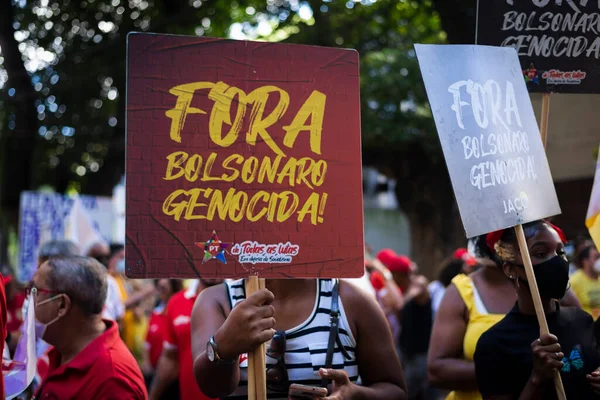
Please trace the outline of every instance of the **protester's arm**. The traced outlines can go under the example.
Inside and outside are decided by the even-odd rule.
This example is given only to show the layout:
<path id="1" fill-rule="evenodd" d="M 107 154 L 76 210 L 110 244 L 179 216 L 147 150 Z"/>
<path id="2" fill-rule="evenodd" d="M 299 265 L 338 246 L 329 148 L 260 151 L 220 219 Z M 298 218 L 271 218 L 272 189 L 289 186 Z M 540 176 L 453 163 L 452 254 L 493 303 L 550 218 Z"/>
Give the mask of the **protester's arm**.
<path id="1" fill-rule="evenodd" d="M 545 384 L 537 379 L 532 377 L 528 381 L 524 389 L 519 397 L 519 400 L 543 400 L 543 389 L 545 388 Z"/>
<path id="2" fill-rule="evenodd" d="M 192 353 L 194 360 L 194 373 L 196 381 L 202 392 L 211 398 L 220 398 L 229 396 L 238 386 L 240 377 L 239 365 L 237 361 L 240 354 L 248 353 L 272 338 L 275 332 L 274 308 L 269 304 L 273 301 L 273 293 L 266 289 L 260 290 L 237 304 L 235 308 L 226 316 L 226 306 L 228 302 L 223 285 L 217 285 L 204 290 L 197 299 L 192 312 L 191 330 L 192 334 Z M 235 360 L 235 362 L 222 364 L 211 363 L 206 354 L 206 345 L 212 335 L 219 349 L 221 357 L 227 360 Z"/>
<path id="3" fill-rule="evenodd" d="M 150 346 L 148 342 L 147 341 L 144 343 L 144 347 L 142 355 L 142 359 L 141 368 L 142 372 L 145 377 L 152 375 L 153 371 L 153 368 L 150 361 Z"/>
<path id="4" fill-rule="evenodd" d="M 587 379 L 590 385 L 596 394 L 600 395 L 600 368 L 597 369 L 590 374 L 586 375 L 586 379 Z"/>
<path id="5" fill-rule="evenodd" d="M 431 335 L 428 358 L 428 373 L 430 384 L 435 387 L 451 390 L 477 390 L 474 362 L 464 359 L 463 352 L 463 343 L 467 325 L 466 307 L 456 287 L 452 283 L 447 289 L 436 315 Z"/>
<path id="6" fill-rule="evenodd" d="M 389 270 L 378 259 L 372 259 L 371 263 L 375 269 L 381 273 L 385 280 L 384 282 L 385 286 L 383 290 L 385 290 L 385 294 L 380 297 L 386 312 L 396 312 L 401 310 L 405 304 L 403 296 L 398 286 L 394 280 Z"/>
<path id="7" fill-rule="evenodd" d="M 179 366 L 178 350 L 164 346 L 160 357 L 157 368 L 152 384 L 150 392 L 150 400 L 158 400 L 174 381 L 176 381 L 179 375 Z"/>
<path id="8" fill-rule="evenodd" d="M 134 293 L 129 296 L 125 302 L 125 309 L 129 310 L 137 306 L 141 302 L 155 293 L 156 289 L 153 286 L 149 285 L 148 286 L 139 291 Z"/>
<path id="9" fill-rule="evenodd" d="M 362 387 L 350 382 L 345 371 L 329 369 L 320 371 L 321 376 L 334 381 L 334 391 L 328 399 L 367 399 L 372 400 L 395 399 L 406 399 L 406 386 L 401 366 L 387 322 L 378 304 L 370 297 L 342 281 L 339 290 L 346 314 L 357 341 L 356 357 L 362 382 Z"/>

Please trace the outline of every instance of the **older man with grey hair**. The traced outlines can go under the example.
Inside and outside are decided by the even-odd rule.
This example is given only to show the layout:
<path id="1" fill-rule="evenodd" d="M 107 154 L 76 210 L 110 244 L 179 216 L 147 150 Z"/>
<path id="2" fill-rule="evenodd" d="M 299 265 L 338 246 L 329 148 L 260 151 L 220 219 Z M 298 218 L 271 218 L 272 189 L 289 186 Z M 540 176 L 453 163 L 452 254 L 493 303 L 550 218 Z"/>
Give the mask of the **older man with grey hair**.
<path id="1" fill-rule="evenodd" d="M 42 243 L 38 250 L 38 268 L 51 257 L 60 256 L 77 256 L 80 254 L 77 245 L 70 241 L 66 240 L 53 240 Z M 43 354 L 47 352 L 49 348 L 49 345 L 39 338 L 36 338 L 36 351 L 39 361 L 38 365 L 44 370 L 46 366 L 44 360 Z M 20 331 L 9 333 L 7 338 L 7 342 L 16 345 L 22 336 L 25 327 L 23 324 Z M 25 316 L 28 308 L 28 303 L 29 299 L 26 299 L 21 310 L 22 315 Z M 39 383 L 36 376 L 32 386 L 35 389 Z"/>
<path id="2" fill-rule="evenodd" d="M 52 257 L 40 266 L 34 276 L 31 291 L 36 294 L 36 320 L 43 327 L 41 337 L 54 347 L 49 353 L 49 370 L 36 393 L 35 399 L 54 398 L 59 399 L 63 398 L 145 400 L 148 396 L 139 366 L 119 336 L 118 325 L 113 321 L 103 320 L 101 315 L 107 294 L 106 270 L 98 261 L 88 257 L 72 256 L 70 257 Z"/>

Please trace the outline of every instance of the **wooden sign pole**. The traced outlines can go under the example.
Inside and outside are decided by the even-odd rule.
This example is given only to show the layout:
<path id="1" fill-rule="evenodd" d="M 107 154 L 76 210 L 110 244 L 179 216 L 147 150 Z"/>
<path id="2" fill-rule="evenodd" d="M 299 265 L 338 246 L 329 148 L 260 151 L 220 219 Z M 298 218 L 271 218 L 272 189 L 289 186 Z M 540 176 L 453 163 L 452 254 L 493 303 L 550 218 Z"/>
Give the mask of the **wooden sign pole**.
<path id="1" fill-rule="evenodd" d="M 546 147 L 549 116 L 550 98 L 551 93 L 543 93 L 542 104 L 541 116 L 540 127 L 540 132 L 543 145 Z"/>
<path id="2" fill-rule="evenodd" d="M 526 239 L 522 225 L 517 225 L 515 229 L 519 245 L 520 251 L 528 281 L 531 294 L 540 328 L 540 336 L 545 335 L 550 333 L 544 311 L 531 260 L 529 253 Z M 545 93 L 543 96 L 540 129 L 541 136 L 544 147 L 546 146 L 549 113 L 550 93 Z M 566 400 L 566 396 L 562 380 L 559 371 L 555 371 L 554 382 L 558 398 L 558 400 Z"/>
<path id="3" fill-rule="evenodd" d="M 248 372 L 247 376 L 248 382 L 248 400 L 266 400 L 266 360 L 265 345 L 263 344 L 254 351 L 248 354 Z M 260 279 L 256 276 L 250 276 L 246 282 L 246 297 L 265 287 L 265 279 Z"/>
<path id="4" fill-rule="evenodd" d="M 257 400 L 267 400 L 266 377 L 266 350 L 264 342 L 255 352 L 256 384 Z M 263 278 L 258 279 L 258 286 L 259 290 L 265 289 L 265 279 Z"/>
<path id="5" fill-rule="evenodd" d="M 248 400 L 257 400 L 256 395 L 256 383 L 255 352 L 249 352 L 248 355 L 248 367 L 247 372 L 248 394 Z M 257 276 L 250 276 L 246 282 L 246 299 L 251 295 L 258 290 L 258 280 Z"/>

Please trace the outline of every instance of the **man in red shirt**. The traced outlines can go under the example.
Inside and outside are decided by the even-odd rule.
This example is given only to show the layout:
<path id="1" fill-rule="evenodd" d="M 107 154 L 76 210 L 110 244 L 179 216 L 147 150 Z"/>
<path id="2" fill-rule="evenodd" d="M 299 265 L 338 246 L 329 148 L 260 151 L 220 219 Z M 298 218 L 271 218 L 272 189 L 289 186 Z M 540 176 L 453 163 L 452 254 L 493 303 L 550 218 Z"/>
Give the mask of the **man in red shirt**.
<path id="1" fill-rule="evenodd" d="M 191 330 L 190 323 L 193 306 L 200 292 L 210 286 L 221 283 L 221 280 L 201 280 L 193 282 L 189 288 L 174 295 L 168 303 L 166 313 L 168 322 L 165 334 L 165 341 L 150 394 L 150 400 L 158 400 L 171 383 L 179 377 L 181 400 L 205 400 L 210 399 L 201 392 L 197 385 L 193 372 L 193 363 L 191 345 Z"/>
<path id="2" fill-rule="evenodd" d="M 146 339 L 146 347 L 142 367 L 142 371 L 148 387 L 150 387 L 155 375 L 162 352 L 169 321 L 166 313 L 167 305 L 172 296 L 181 291 L 183 286 L 182 281 L 174 279 L 157 279 L 155 282 L 160 302 L 158 306 L 154 309 L 150 317 Z M 179 382 L 176 380 L 162 393 L 161 400 L 180 400 L 179 387 Z"/>
<path id="3" fill-rule="evenodd" d="M 163 348 L 165 336 L 168 329 L 169 321 L 166 314 L 166 310 L 161 308 L 157 308 L 151 314 L 148 325 L 148 330 L 146 338 L 146 346 L 148 353 L 148 358 L 149 366 L 152 370 L 156 370 Z"/>
<path id="4" fill-rule="evenodd" d="M 36 293 L 35 306 L 36 320 L 44 328 L 40 330 L 42 339 L 54 347 L 49 354 L 49 369 L 33 399 L 56 400 L 73 398 L 91 400 L 147 400 L 147 394 L 140 369 L 132 355 L 128 350 L 119 335 L 118 327 L 114 321 L 102 320 L 101 315 L 107 294 L 106 269 L 94 259 L 76 256 L 52 258 L 40 266 L 33 278 L 31 291 Z"/>

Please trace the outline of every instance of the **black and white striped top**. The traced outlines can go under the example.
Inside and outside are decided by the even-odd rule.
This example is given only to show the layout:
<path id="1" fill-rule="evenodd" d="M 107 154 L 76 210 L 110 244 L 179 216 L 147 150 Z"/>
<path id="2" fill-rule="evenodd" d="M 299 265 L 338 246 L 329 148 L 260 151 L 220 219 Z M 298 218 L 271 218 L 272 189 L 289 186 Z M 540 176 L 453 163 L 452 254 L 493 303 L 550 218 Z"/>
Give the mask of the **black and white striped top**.
<path id="1" fill-rule="evenodd" d="M 315 305 L 312 312 L 306 321 L 295 327 L 286 331 L 286 352 L 284 358 L 290 383 L 294 383 L 312 386 L 321 386 L 321 380 L 318 374 L 319 369 L 325 367 L 325 361 L 329 336 L 330 324 L 330 315 L 333 281 L 329 279 L 314 280 L 317 286 Z M 339 341 L 335 348 L 332 369 L 344 369 L 352 382 L 359 383 L 358 366 L 355 353 L 356 343 L 348 323 L 340 296 L 339 301 Z M 239 302 L 246 298 L 244 279 L 235 281 L 225 281 L 232 309 Z M 247 399 L 247 359 L 240 363 L 240 382 L 237 389 L 226 399 Z M 276 393 L 268 392 L 268 399 L 287 399 L 287 393 Z M 266 355 L 266 361 L 267 365 L 275 364 L 276 360 Z M 343 346 L 349 358 L 344 357 L 339 347 L 340 343 Z"/>

